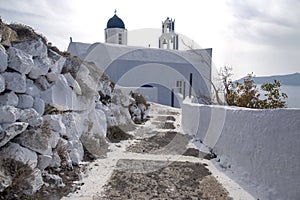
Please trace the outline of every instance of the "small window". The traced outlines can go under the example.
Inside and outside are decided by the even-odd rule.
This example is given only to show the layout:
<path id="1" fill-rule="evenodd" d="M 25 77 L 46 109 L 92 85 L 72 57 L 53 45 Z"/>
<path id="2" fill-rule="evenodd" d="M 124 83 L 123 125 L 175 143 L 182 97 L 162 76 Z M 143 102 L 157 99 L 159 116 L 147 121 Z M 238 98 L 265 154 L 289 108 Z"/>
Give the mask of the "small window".
<path id="1" fill-rule="evenodd" d="M 176 86 L 178 90 L 178 91 L 181 95 L 183 92 L 183 80 L 177 80 L 176 82 Z"/>
<path id="2" fill-rule="evenodd" d="M 122 34 L 120 32 L 118 35 L 118 43 L 121 44 L 122 44 Z"/>

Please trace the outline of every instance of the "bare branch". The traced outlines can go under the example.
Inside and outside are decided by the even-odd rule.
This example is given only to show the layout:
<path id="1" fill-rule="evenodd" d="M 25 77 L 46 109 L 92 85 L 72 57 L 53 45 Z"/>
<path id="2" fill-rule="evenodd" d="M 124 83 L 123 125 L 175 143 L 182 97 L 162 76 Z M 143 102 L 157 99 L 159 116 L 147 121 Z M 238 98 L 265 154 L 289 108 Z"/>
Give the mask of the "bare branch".
<path id="1" fill-rule="evenodd" d="M 197 52 L 193 47 L 186 44 L 182 38 L 181 40 L 184 46 L 188 47 L 189 49 L 190 50 L 197 55 L 201 57 L 201 62 L 205 63 L 207 66 L 208 67 L 211 65 L 204 59 L 203 55 Z"/>
<path id="2" fill-rule="evenodd" d="M 202 77 L 207 80 L 211 84 L 216 95 L 216 97 L 217 103 L 223 105 L 224 103 L 220 98 L 218 93 L 219 93 L 218 89 L 217 88 L 213 82 L 212 82 L 211 78 L 206 77 L 205 75 L 201 74 Z M 183 39 L 181 39 L 182 42 L 184 46 L 188 47 L 189 49 L 190 50 L 197 55 L 201 57 L 201 62 L 204 62 L 207 66 L 208 67 L 211 65 L 204 59 L 203 55 L 198 52 L 190 46 L 185 43 Z"/>

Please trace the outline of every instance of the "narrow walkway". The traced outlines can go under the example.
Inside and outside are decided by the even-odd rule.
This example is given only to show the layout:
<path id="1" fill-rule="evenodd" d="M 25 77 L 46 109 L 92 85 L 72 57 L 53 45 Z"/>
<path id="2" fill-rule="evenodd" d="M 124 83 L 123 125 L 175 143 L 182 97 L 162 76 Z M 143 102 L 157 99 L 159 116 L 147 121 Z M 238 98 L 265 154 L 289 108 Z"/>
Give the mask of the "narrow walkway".
<path id="1" fill-rule="evenodd" d="M 253 197 L 246 192 L 214 166 L 210 160 L 213 156 L 208 153 L 201 152 L 194 148 L 191 137 L 183 134 L 180 124 L 181 120 L 181 110 L 156 104 L 152 104 L 150 112 L 151 119 L 144 125 L 139 126 L 131 133 L 135 136 L 134 140 L 128 140 L 117 143 L 111 143 L 107 157 L 102 159 L 98 159 L 89 165 L 88 171 L 80 182 L 82 184 L 81 189 L 62 199 L 91 199 L 95 200 L 102 199 L 218 199 L 253 199 Z"/>

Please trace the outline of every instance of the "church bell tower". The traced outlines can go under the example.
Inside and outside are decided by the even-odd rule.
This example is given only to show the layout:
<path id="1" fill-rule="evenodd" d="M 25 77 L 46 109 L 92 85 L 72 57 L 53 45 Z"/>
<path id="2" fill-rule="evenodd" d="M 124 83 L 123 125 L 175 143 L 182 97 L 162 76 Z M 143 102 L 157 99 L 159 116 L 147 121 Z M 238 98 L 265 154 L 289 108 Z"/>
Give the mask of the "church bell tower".
<path id="1" fill-rule="evenodd" d="M 105 42 L 108 43 L 124 45 L 127 45 L 127 30 L 125 27 L 125 25 L 121 18 L 119 18 L 116 14 L 116 9 L 113 17 L 109 19 L 107 23 L 107 27 L 105 30 Z"/>
<path id="2" fill-rule="evenodd" d="M 159 38 L 159 48 L 166 49 L 171 49 L 178 50 L 178 35 L 174 32 L 175 26 L 175 20 L 169 19 L 169 17 L 167 17 L 167 19 L 163 22 L 162 23 L 162 34 Z"/>

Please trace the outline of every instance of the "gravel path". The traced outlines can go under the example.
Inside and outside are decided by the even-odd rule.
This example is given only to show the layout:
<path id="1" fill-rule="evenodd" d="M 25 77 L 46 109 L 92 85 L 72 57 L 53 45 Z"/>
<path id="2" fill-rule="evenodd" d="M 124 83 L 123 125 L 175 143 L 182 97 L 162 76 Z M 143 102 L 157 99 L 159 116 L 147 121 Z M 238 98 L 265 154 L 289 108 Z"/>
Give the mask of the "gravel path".
<path id="1" fill-rule="evenodd" d="M 107 157 L 102 159 L 97 160 L 89 166 L 88 173 L 84 175 L 81 188 L 76 192 L 62 199 L 91 199 L 95 200 L 102 199 L 203 199 L 208 200 L 213 199 L 218 200 L 233 199 L 228 191 L 223 186 L 230 189 L 230 193 L 244 192 L 238 185 L 216 169 L 209 159 L 214 158 L 214 155 L 200 151 L 190 146 L 192 137 L 183 134 L 180 126 L 181 118 L 180 110 L 159 105 L 152 104 L 150 114 L 153 117 L 145 124 L 140 126 L 135 130 L 131 132 L 134 138 L 116 143 L 111 143 Z M 245 197 L 249 199 L 247 193 Z"/>
<path id="2" fill-rule="evenodd" d="M 228 193 L 215 179 L 204 165 L 199 163 L 183 162 L 179 162 L 177 161 L 168 163 L 164 161 L 131 160 L 130 160 L 119 160 L 117 163 L 117 168 L 113 173 L 109 181 L 104 187 L 105 192 L 100 199 L 169 199 L 231 199 L 228 195 Z M 205 187 L 208 185 L 212 186 L 214 187 Z"/>

